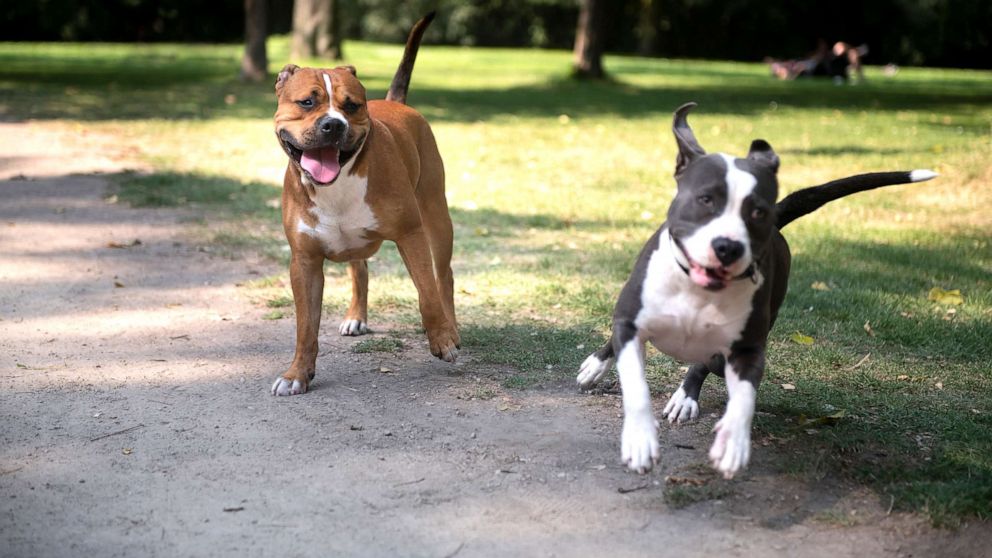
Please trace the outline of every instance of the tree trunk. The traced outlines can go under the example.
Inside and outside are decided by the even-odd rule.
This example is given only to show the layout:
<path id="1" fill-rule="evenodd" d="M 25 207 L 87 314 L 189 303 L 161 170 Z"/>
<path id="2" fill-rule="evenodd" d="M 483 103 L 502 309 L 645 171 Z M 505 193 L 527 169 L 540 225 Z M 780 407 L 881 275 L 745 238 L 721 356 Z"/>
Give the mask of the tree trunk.
<path id="1" fill-rule="evenodd" d="M 658 31 L 660 15 L 660 11 L 657 0 L 640 0 L 640 5 L 639 16 L 635 31 L 638 41 L 638 54 L 642 56 L 651 56 L 655 54 L 658 44 Z"/>
<path id="2" fill-rule="evenodd" d="M 340 0 L 294 0 L 293 23 L 292 58 L 296 59 L 317 57 L 338 60 L 342 58 L 340 26 Z"/>
<path id="3" fill-rule="evenodd" d="M 606 76 L 602 64 L 602 57 L 604 47 L 606 0 L 582 0 L 580 7 L 574 50 L 573 74 L 580 78 L 601 79 Z"/>
<path id="4" fill-rule="evenodd" d="M 267 0 L 245 0 L 245 36 L 246 40 L 245 49 L 241 64 L 240 78 L 244 81 L 260 82 L 267 78 L 267 55 L 266 51 L 267 21 Z"/>

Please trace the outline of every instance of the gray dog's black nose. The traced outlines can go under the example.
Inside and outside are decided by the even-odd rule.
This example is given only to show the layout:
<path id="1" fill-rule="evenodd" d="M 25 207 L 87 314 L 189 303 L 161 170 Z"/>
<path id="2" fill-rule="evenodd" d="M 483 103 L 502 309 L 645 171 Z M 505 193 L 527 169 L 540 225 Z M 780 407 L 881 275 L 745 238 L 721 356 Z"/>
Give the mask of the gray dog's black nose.
<path id="1" fill-rule="evenodd" d="M 320 121 L 319 129 L 321 133 L 333 136 L 339 136 L 345 131 L 346 125 L 342 120 L 328 116 Z"/>
<path id="2" fill-rule="evenodd" d="M 716 237 L 711 244 L 713 249 L 720 262 L 726 267 L 731 264 L 743 255 L 745 248 L 741 242 L 724 237 Z"/>

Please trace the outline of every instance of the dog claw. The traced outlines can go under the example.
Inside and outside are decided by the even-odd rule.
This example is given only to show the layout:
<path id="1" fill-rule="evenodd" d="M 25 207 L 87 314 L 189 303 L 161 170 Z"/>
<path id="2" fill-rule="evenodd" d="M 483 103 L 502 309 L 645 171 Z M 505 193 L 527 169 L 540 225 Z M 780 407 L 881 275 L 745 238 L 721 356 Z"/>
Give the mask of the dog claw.
<path id="1" fill-rule="evenodd" d="M 339 325 L 339 331 L 342 336 L 358 336 L 366 334 L 369 330 L 366 322 L 355 319 L 346 319 Z"/>
<path id="2" fill-rule="evenodd" d="M 459 353 L 457 346 L 446 351 L 443 351 L 440 358 L 446 362 L 453 363 L 456 361 Z"/>
<path id="3" fill-rule="evenodd" d="M 699 407 L 697 402 L 692 398 L 687 396 L 681 385 L 678 390 L 672 395 L 662 412 L 662 416 L 667 419 L 670 424 L 681 423 L 696 419 L 699 413 Z"/>
<path id="4" fill-rule="evenodd" d="M 290 380 L 281 376 L 274 381 L 271 390 L 271 394 L 278 396 L 296 395 L 305 393 L 307 391 L 308 387 L 307 383 L 301 382 L 298 380 Z"/>
<path id="5" fill-rule="evenodd" d="M 608 359 L 605 361 L 600 360 L 594 353 L 584 361 L 580 367 L 579 373 L 575 379 L 580 389 L 585 390 L 590 389 L 597 384 L 608 371 L 613 363 L 613 359 Z"/>

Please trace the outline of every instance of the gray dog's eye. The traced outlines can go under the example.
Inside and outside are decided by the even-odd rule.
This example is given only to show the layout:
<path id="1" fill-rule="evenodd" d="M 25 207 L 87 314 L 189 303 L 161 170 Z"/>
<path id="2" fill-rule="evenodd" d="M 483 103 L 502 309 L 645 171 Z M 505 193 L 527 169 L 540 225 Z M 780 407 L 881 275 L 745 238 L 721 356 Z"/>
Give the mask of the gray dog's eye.
<path id="1" fill-rule="evenodd" d="M 709 207 L 713 205 L 713 200 L 712 196 L 706 195 L 702 195 L 697 198 L 698 202 L 703 205 Z"/>

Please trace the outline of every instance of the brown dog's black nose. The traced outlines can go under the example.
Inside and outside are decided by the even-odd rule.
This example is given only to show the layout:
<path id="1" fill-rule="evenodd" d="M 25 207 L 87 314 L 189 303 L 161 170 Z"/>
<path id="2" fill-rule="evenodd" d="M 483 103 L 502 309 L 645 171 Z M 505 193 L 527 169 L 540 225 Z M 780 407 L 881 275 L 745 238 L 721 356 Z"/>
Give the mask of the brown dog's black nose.
<path id="1" fill-rule="evenodd" d="M 741 242 L 724 237 L 718 237 L 712 240 L 711 245 L 717 257 L 722 264 L 726 266 L 731 264 L 743 255 L 745 248 Z"/>
<path id="2" fill-rule="evenodd" d="M 319 123 L 318 129 L 323 134 L 335 138 L 341 136 L 346 129 L 346 123 L 340 119 L 329 116 L 325 116 Z"/>

